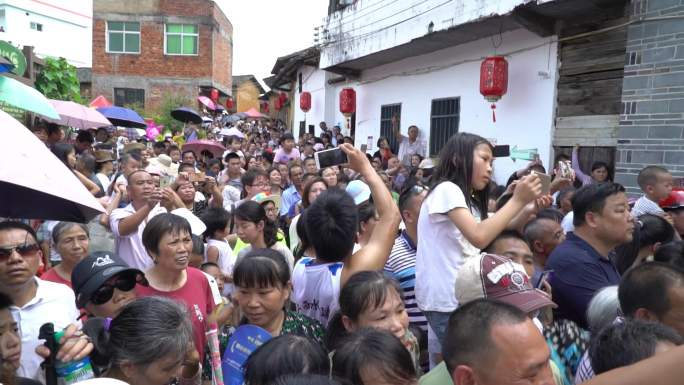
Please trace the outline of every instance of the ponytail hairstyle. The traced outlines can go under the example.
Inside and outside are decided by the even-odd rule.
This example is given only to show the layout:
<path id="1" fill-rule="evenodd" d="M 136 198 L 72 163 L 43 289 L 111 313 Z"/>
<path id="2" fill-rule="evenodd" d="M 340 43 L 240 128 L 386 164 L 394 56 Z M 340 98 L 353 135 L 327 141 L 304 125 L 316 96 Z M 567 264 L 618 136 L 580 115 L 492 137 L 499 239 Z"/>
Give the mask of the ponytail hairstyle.
<path id="1" fill-rule="evenodd" d="M 263 221 L 264 225 L 263 230 L 264 241 L 269 248 L 275 244 L 277 240 L 277 225 L 266 216 L 265 209 L 258 203 L 254 201 L 246 201 L 239 205 L 234 211 L 234 216 L 239 219 L 257 224 Z"/>
<path id="2" fill-rule="evenodd" d="M 112 367 L 118 367 L 124 363 L 130 363 L 137 366 L 145 367 L 172 354 L 180 361 L 185 357 L 188 345 L 193 342 L 193 332 L 189 317 L 185 308 L 173 300 L 163 297 L 140 297 L 124 307 L 119 315 L 114 319 L 93 318 L 89 320 L 85 328 L 86 332 L 93 340 L 97 356 Z"/>
<path id="3" fill-rule="evenodd" d="M 345 285 L 341 289 L 339 297 L 339 310 L 330 321 L 326 335 L 326 345 L 330 351 L 334 350 L 338 347 L 339 341 L 349 334 L 343 324 L 342 318 L 344 315 L 356 323 L 360 315 L 366 311 L 371 311 L 383 305 L 390 293 L 394 292 L 404 302 L 403 292 L 397 281 L 381 271 L 362 271 L 351 276 Z"/>
<path id="4" fill-rule="evenodd" d="M 428 194 L 432 193 L 437 185 L 445 181 L 449 181 L 455 184 L 462 190 L 469 208 L 471 211 L 473 204 L 478 210 L 482 220 L 487 219 L 489 189 L 486 188 L 480 191 L 472 191 L 472 180 L 474 160 L 474 151 L 477 146 L 481 144 L 487 144 L 493 152 L 494 149 L 490 142 L 481 136 L 469 133 L 461 132 L 452 136 L 444 146 L 440 152 L 439 161 L 432 176 L 432 184 Z"/>
<path id="5" fill-rule="evenodd" d="M 624 274 L 626 270 L 632 267 L 641 249 L 645 247 L 669 243 L 674 239 L 675 232 L 673 227 L 663 218 L 659 216 L 650 214 L 644 214 L 639 217 L 634 227 L 632 240 L 615 248 L 613 259 L 616 268 L 620 274 Z"/>

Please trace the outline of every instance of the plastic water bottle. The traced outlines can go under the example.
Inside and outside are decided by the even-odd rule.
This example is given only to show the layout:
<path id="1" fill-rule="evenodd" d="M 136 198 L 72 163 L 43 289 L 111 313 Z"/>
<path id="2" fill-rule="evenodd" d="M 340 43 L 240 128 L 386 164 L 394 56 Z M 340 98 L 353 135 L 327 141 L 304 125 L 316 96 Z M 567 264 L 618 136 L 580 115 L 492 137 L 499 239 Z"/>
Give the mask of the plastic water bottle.
<path id="1" fill-rule="evenodd" d="M 70 385 L 89 379 L 94 378 L 94 374 L 89 357 L 86 357 L 78 361 L 74 361 L 66 362 L 58 361 L 55 363 L 55 367 L 58 379 L 58 383 L 61 385 Z M 54 333 L 55 341 L 58 345 L 65 332 L 63 331 L 59 331 Z"/>

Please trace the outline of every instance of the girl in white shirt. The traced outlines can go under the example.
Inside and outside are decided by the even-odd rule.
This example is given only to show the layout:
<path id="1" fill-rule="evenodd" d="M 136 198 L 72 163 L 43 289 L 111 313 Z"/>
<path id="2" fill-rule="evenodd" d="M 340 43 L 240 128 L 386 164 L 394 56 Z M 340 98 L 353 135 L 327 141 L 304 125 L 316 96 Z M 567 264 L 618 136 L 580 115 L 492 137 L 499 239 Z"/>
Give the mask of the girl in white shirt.
<path id="1" fill-rule="evenodd" d="M 415 290 L 417 303 L 440 340 L 444 337 L 449 314 L 458 307 L 455 292 L 455 282 L 464 258 L 479 255 L 480 249 L 484 248 L 517 217 L 529 212 L 526 206 L 541 195 L 541 182 L 537 176 L 527 176 L 518 181 L 511 200 L 492 217 L 488 219 L 487 211 L 489 183 L 492 179 L 494 155 L 492 143 L 477 135 L 468 133 L 458 133 L 450 139 L 441 151 L 439 163 L 432 177 L 432 188 L 422 205 L 418 222 L 418 235 Z"/>

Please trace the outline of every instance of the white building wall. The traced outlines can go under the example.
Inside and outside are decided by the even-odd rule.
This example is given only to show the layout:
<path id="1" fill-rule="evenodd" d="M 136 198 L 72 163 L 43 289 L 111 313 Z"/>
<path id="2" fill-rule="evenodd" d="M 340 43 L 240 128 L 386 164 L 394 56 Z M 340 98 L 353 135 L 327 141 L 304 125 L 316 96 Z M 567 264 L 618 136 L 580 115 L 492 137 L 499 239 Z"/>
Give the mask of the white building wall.
<path id="1" fill-rule="evenodd" d="M 373 152 L 380 132 L 380 113 L 382 105 L 401 103 L 401 130 L 405 134 L 409 125 L 418 125 L 425 140 L 429 143 L 431 99 L 450 97 L 460 97 L 460 114 L 459 131 L 476 133 L 486 138 L 495 138 L 499 144 L 507 144 L 521 148 L 537 148 L 545 165 L 549 165 L 555 103 L 555 87 L 557 80 L 557 47 L 551 38 L 541 38 L 528 31 L 521 29 L 503 34 L 503 41 L 497 52 L 506 56 L 509 63 L 509 77 L 508 92 L 497 104 L 497 121 L 493 124 L 490 104 L 479 94 L 479 70 L 482 59 L 495 53 L 489 38 L 423 55 L 406 59 L 363 71 L 362 76 L 358 81 L 330 86 L 328 92 L 335 96 L 335 104 L 342 87 L 354 87 L 357 97 L 356 134 L 356 146 L 366 143 L 368 136 L 373 136 Z M 514 162 L 508 158 L 502 158 L 495 161 L 495 178 L 498 183 L 503 184 L 512 172 L 526 165 L 526 161 Z M 326 115 L 327 125 L 345 122 L 336 105 L 333 115 Z"/>
<path id="2" fill-rule="evenodd" d="M 305 114 L 300 107 L 300 93 L 296 90 L 294 98 L 294 121 L 293 133 L 299 134 L 299 125 L 301 121 L 305 121 L 305 131 L 308 131 L 308 125 L 315 125 L 315 134 L 320 135 L 321 131 L 318 124 L 322 121 L 325 121 L 326 109 L 326 72 L 315 67 L 307 66 L 302 66 L 299 71 L 302 75 L 302 92 L 307 91 L 311 93 L 311 109 Z"/>
<path id="3" fill-rule="evenodd" d="M 5 32 L 0 32 L 0 40 L 5 40 L 20 48 L 24 46 L 33 46 L 35 54 L 40 57 L 63 57 L 72 64 L 78 67 L 90 67 L 92 62 L 92 0 L 43 0 L 39 1 L 29 0 L 0 0 L 0 10 L 5 10 L 5 17 L 0 22 Z M 43 31 L 37 31 L 30 28 L 31 21 L 42 24 Z"/>
<path id="4" fill-rule="evenodd" d="M 323 28 L 320 67 L 325 68 L 410 42 L 412 40 L 425 35 L 430 31 L 435 32 L 447 29 L 483 18 L 510 13 L 515 7 L 530 3 L 546 3 L 554 0 L 408 0 L 397 1 L 376 0 L 356 0 L 353 4 L 326 17 Z"/>

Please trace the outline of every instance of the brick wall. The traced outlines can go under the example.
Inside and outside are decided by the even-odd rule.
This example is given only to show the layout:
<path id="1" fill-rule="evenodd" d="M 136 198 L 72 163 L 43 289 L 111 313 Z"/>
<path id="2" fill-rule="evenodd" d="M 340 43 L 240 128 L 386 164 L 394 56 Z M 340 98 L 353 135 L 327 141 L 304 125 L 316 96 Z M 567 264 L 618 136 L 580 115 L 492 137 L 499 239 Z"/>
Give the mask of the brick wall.
<path id="1" fill-rule="evenodd" d="M 675 176 L 684 177 L 684 0 L 631 0 L 631 20 L 653 17 L 682 15 L 683 17 L 669 20 L 637 22 L 629 26 L 627 40 L 626 59 L 622 97 L 622 106 L 618 134 L 617 157 L 615 181 L 624 184 L 631 196 L 641 193 L 635 180 L 639 170 L 648 165 L 665 165 Z"/>
<path id="2" fill-rule="evenodd" d="M 192 97 L 196 96 L 200 86 L 213 85 L 225 91 L 230 90 L 232 79 L 232 24 L 211 0 L 158 0 L 154 2 L 135 3 L 139 0 L 121 0 L 117 3 L 107 0 L 95 0 L 93 24 L 93 63 L 92 67 L 94 95 L 102 94 L 108 97 L 113 93 L 112 84 L 116 83 L 118 87 L 145 88 L 146 107 L 157 106 L 163 93 L 175 93 L 188 94 Z M 106 20 L 121 21 L 139 21 L 141 26 L 140 54 L 114 54 L 106 52 Z M 197 24 L 199 28 L 199 43 L 197 56 L 164 55 L 164 22 Z M 128 4 L 132 7 L 142 7 L 138 13 L 127 12 Z"/>

